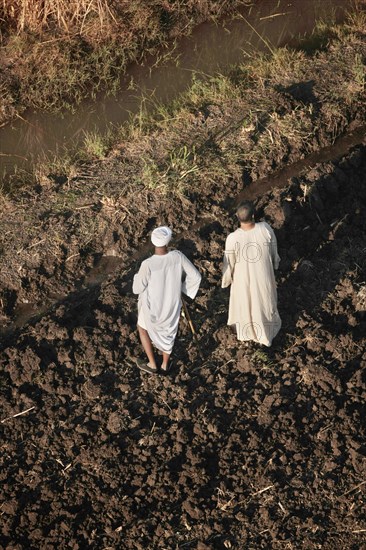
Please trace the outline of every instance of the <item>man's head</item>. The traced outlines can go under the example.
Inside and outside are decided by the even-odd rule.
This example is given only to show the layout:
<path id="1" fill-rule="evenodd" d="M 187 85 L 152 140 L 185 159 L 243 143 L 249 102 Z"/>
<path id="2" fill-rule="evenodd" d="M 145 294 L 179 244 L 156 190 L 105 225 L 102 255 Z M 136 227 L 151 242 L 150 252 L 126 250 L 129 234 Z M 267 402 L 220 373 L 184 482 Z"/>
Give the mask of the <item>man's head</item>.
<path id="1" fill-rule="evenodd" d="M 169 227 L 165 226 L 160 226 L 153 230 L 151 237 L 152 244 L 156 247 L 159 248 L 167 246 L 172 236 L 172 231 Z"/>
<path id="2" fill-rule="evenodd" d="M 254 206 L 252 202 L 248 201 L 243 201 L 238 207 L 236 213 L 238 219 L 240 223 L 248 223 L 254 221 Z"/>

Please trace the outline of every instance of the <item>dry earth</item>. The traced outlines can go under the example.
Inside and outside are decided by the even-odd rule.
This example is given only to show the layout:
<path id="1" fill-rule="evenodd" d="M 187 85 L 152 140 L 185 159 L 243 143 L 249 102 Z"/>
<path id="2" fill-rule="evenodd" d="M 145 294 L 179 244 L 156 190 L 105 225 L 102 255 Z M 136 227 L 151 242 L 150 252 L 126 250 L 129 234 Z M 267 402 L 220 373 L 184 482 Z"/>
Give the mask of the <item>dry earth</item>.
<path id="1" fill-rule="evenodd" d="M 201 222 L 174 243 L 194 261 L 204 276 L 201 292 L 190 310 L 199 334 L 199 346 L 193 341 L 184 319 L 174 352 L 174 368 L 170 377 L 150 376 L 138 372 L 132 358 L 141 352 L 135 330 L 136 304 L 131 292 L 131 277 L 142 256 L 135 255 L 128 263 L 114 257 L 114 270 L 107 279 L 97 282 L 103 268 L 94 271 L 89 286 L 76 291 L 44 314 L 3 337 L 1 382 L 3 438 L 1 515 L 3 549 L 48 548 L 204 549 L 247 548 L 360 549 L 365 541 L 365 483 L 366 453 L 364 428 L 366 385 L 365 362 L 365 244 L 366 164 L 365 145 L 359 145 L 337 161 L 320 163 L 289 181 L 285 187 L 267 192 L 257 200 L 259 217 L 265 217 L 276 229 L 282 261 L 278 278 L 279 306 L 284 326 L 269 352 L 254 344 L 240 345 L 225 324 L 228 295 L 219 288 L 221 259 L 225 236 L 233 227 L 233 219 L 227 214 L 227 201 L 218 200 L 212 190 L 210 219 L 202 219 L 203 212 L 191 201 L 192 220 L 201 215 Z M 126 229 L 125 248 L 136 247 L 141 235 L 155 224 L 151 206 L 130 220 Z M 164 219 L 173 225 L 180 221 L 179 203 L 170 203 L 170 214 Z"/>
<path id="2" fill-rule="evenodd" d="M 364 138 L 365 105 L 361 78 L 356 89 L 350 67 L 364 68 L 364 43 L 361 32 L 339 57 L 339 46 L 312 63 L 301 57 L 301 78 L 294 83 L 291 68 L 282 79 L 269 64 L 267 78 L 221 104 L 214 100 L 185 110 L 170 133 L 163 127 L 133 143 L 126 139 L 106 160 L 83 165 L 75 175 L 41 178 L 35 187 L 24 188 L 15 196 L 1 195 L 0 240 L 1 267 L 0 424 L 2 433 L 1 462 L 1 548 L 8 550 L 70 548 L 151 550 L 196 549 L 250 549 L 357 550 L 365 546 L 366 455 L 365 436 L 366 180 L 366 146 Z M 279 309 L 284 324 L 271 349 L 239 344 L 226 325 L 228 294 L 220 288 L 221 262 L 226 235 L 236 226 L 232 211 L 239 196 L 255 198 L 259 219 L 265 219 L 275 228 L 282 260 L 278 275 Z M 174 244 L 190 257 L 204 275 L 197 301 L 188 305 L 198 333 L 198 344 L 193 339 L 183 318 L 173 355 L 173 371 L 168 377 L 146 375 L 137 370 L 133 358 L 142 353 L 136 332 L 136 300 L 131 291 L 132 277 L 142 259 L 151 252 L 147 235 L 156 224 L 171 224 L 176 236 Z M 169 192 L 159 187 L 150 190 L 139 178 L 147 166 L 159 182 L 182 183 L 187 187 Z M 353 129 L 360 137 L 349 149 L 322 149 Z M 245 107 L 261 89 L 259 114 L 244 123 Z M 182 145 L 196 145 L 195 153 L 187 156 Z M 306 156 L 308 164 L 295 164 Z"/>

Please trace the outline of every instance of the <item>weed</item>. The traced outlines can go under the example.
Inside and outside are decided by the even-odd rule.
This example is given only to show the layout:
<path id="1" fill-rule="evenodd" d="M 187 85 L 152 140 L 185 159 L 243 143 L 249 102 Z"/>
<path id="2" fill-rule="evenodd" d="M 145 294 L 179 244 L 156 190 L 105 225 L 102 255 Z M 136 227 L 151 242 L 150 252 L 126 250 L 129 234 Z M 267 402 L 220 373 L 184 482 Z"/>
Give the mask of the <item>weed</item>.
<path id="1" fill-rule="evenodd" d="M 180 194 L 185 192 L 185 181 L 188 176 L 197 172 L 199 168 L 196 162 L 197 158 L 195 147 L 190 149 L 185 145 L 170 152 L 168 158 L 159 166 L 153 159 L 145 159 L 143 163 L 142 174 L 142 183 L 147 187 L 151 189 L 159 188 L 163 191 L 168 191 Z"/>
<path id="2" fill-rule="evenodd" d="M 141 177 L 141 181 L 144 186 L 150 189 L 155 189 L 159 186 L 160 182 L 160 176 L 159 169 L 157 165 L 153 160 L 149 159 L 143 159 L 143 165 Z"/>
<path id="3" fill-rule="evenodd" d="M 50 216 L 62 215 L 66 214 L 71 215 L 71 213 L 74 209 L 80 199 L 80 195 L 77 191 L 70 189 L 65 189 L 62 193 L 58 193 L 55 199 L 52 204 L 52 212 Z M 60 232 L 55 224 L 50 231 L 50 235 L 49 242 L 51 242 L 58 247 L 62 245 L 63 239 L 62 232 Z"/>
<path id="4" fill-rule="evenodd" d="M 3 174 L 2 193 L 5 195 L 15 193 L 20 189 L 31 188 L 37 183 L 37 179 L 36 175 L 32 170 L 26 169 L 20 164 L 14 164 L 12 168 L 11 172 L 7 173 L 5 170 Z"/>
<path id="5" fill-rule="evenodd" d="M 275 82 L 278 82 L 285 86 L 287 82 L 301 81 L 303 73 L 303 69 L 305 62 L 305 55 L 303 50 L 298 51 L 284 47 L 275 49 L 270 57 L 264 54 L 259 54 L 252 60 L 248 61 L 246 65 L 241 65 L 241 70 L 250 75 L 250 80 L 257 82 L 263 81 L 269 78 Z"/>
<path id="6" fill-rule="evenodd" d="M 138 112 L 133 115 L 131 113 L 129 120 L 119 129 L 120 138 L 124 140 L 137 140 L 143 137 L 148 131 L 150 127 L 151 123 L 151 115 L 149 114 L 148 101 L 146 97 L 142 96 Z"/>
<path id="7" fill-rule="evenodd" d="M 275 366 L 275 364 L 271 359 L 268 351 L 267 351 L 259 349 L 255 351 L 254 351 L 252 355 L 251 354 L 251 359 L 255 361 L 255 362 L 259 362 L 263 364 L 263 368 L 269 368 Z"/>
<path id="8" fill-rule="evenodd" d="M 235 83 L 231 80 L 229 76 L 217 75 L 212 77 L 208 77 L 201 73 L 195 72 L 192 76 L 192 82 L 188 91 L 182 95 L 182 100 L 186 103 L 190 104 L 193 106 L 201 106 L 203 102 L 214 104 L 228 99 L 237 97 L 239 95 Z"/>
<path id="9" fill-rule="evenodd" d="M 77 175 L 77 168 L 78 156 L 76 152 L 71 150 L 69 151 L 63 150 L 57 152 L 52 156 L 46 156 L 42 159 L 40 159 L 33 164 L 33 175 L 37 183 L 42 184 L 42 180 L 47 180 L 51 176 L 54 178 L 62 178 L 69 182 Z"/>
<path id="10" fill-rule="evenodd" d="M 263 159 L 275 156 L 277 165 L 287 161 L 290 149 L 306 154 L 314 146 L 323 127 L 336 139 L 350 120 L 344 108 L 345 101 L 353 112 L 360 103 L 358 99 L 365 87 L 365 72 L 362 50 L 359 38 L 349 30 L 347 35 L 339 34 L 340 38 L 333 40 L 326 52 L 320 52 L 314 55 L 311 68 L 304 52 L 285 48 L 273 49 L 271 56 L 262 54 L 252 57 L 228 74 L 211 77 L 197 73 L 193 74 L 190 88 L 168 105 L 161 105 L 154 96 L 144 96 L 138 113 L 118 130 L 109 130 L 104 137 L 95 131 L 84 133 L 84 147 L 66 154 L 62 152 L 50 160 L 46 160 L 35 169 L 35 180 L 39 182 L 50 174 L 64 176 L 69 184 L 77 172 L 77 161 L 105 157 L 114 140 L 120 139 L 124 151 L 123 162 L 135 164 L 135 180 L 150 189 L 158 189 L 164 193 L 183 194 L 194 187 L 199 179 L 215 184 L 215 180 L 232 175 L 236 181 L 240 181 L 244 163 L 248 174 L 254 173 Z M 110 50 L 106 47 L 102 56 L 107 56 Z M 352 39 L 346 48 L 346 36 Z M 29 139 L 36 133 L 30 128 Z M 103 63 L 97 55 L 95 63 Z M 314 124 L 314 116 L 321 121 Z"/>
<path id="11" fill-rule="evenodd" d="M 191 151 L 185 144 L 184 146 L 172 151 L 169 156 L 168 166 L 165 172 L 162 177 L 168 177 L 168 178 L 172 175 L 180 180 L 186 178 L 189 174 L 197 171 L 198 167 L 196 163 L 197 158 L 194 145 Z"/>
<path id="12" fill-rule="evenodd" d="M 310 36 L 303 39 L 299 41 L 299 48 L 308 54 L 313 54 L 318 51 L 323 50 L 327 47 L 331 39 L 335 37 L 338 33 L 338 28 L 333 24 L 323 20 L 319 20 L 321 21 L 317 21 L 314 29 Z"/>
<path id="13" fill-rule="evenodd" d="M 353 4 L 352 4 L 351 8 L 347 14 L 347 20 L 346 27 L 352 32 L 357 32 L 364 33 L 366 28 L 366 17 L 365 4 L 365 0 L 353 0 Z"/>
<path id="14" fill-rule="evenodd" d="M 107 1 L 91 0 L 53 0 L 53 2 L 46 2 L 39 6 L 35 5 L 34 0 L 12 0 L 3 3 L 2 12 L 3 19 L 11 29 L 15 27 L 18 32 L 28 30 L 40 32 L 55 24 L 61 30 L 68 33 L 73 31 L 78 32 L 83 32 L 92 19 L 97 21 L 101 31 L 106 28 L 109 22 L 115 21 L 114 15 Z"/>
<path id="15" fill-rule="evenodd" d="M 87 159 L 91 159 L 95 158 L 100 159 L 105 157 L 108 149 L 108 144 L 107 142 L 108 136 L 102 136 L 97 132 L 84 132 L 84 143 L 82 149 L 80 153 L 81 157 L 85 157 Z"/>
<path id="16" fill-rule="evenodd" d="M 362 57 L 360 53 L 356 53 L 354 63 L 351 68 L 354 78 L 349 84 L 348 88 L 349 92 L 353 95 L 363 94 L 365 90 L 366 73 L 366 69 Z"/>

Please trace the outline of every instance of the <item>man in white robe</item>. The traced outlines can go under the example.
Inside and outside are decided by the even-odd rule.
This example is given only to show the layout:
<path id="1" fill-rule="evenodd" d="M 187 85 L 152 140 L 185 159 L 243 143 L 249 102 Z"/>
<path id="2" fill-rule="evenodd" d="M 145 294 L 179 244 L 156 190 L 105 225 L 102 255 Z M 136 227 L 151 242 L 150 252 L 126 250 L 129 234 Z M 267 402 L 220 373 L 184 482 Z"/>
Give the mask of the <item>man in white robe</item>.
<path id="1" fill-rule="evenodd" d="M 278 268 L 280 258 L 277 252 L 277 242 L 272 228 L 265 222 L 254 223 L 254 208 L 252 202 L 244 202 L 237 208 L 237 215 L 240 227 L 227 237 L 224 256 L 222 285 L 223 289 L 231 285 L 228 320 L 227 325 L 235 325 L 238 340 L 243 341 L 253 340 L 269 347 L 281 326 L 281 320 L 277 308 L 277 293 L 274 269 Z"/>
<path id="2" fill-rule="evenodd" d="M 170 355 L 172 351 L 178 328 L 182 302 L 181 297 L 182 292 L 194 300 L 201 281 L 201 275 L 184 254 L 177 250 L 168 251 L 167 247 L 172 235 L 171 229 L 165 226 L 157 227 L 152 233 L 151 240 L 156 249 L 154 255 L 142 262 L 138 273 L 134 276 L 133 287 L 133 292 L 139 295 L 138 304 L 138 320 L 137 324 L 141 342 L 149 361 L 147 364 L 137 360 L 139 368 L 150 373 L 158 372 L 152 344 L 162 352 L 163 358 L 161 369 L 164 373 L 168 372 Z"/>

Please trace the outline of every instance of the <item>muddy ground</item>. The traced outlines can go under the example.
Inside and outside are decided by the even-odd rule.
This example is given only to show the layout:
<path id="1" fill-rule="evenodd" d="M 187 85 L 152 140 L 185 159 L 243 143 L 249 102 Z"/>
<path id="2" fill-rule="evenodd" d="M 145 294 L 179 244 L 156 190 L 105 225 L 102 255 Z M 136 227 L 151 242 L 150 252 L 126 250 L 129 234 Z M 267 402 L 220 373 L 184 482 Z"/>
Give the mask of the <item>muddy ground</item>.
<path id="1" fill-rule="evenodd" d="M 364 68 L 364 41 L 361 32 L 313 61 L 284 54 L 285 74 L 277 74 L 271 61 L 266 78 L 253 79 L 241 95 L 235 95 L 226 81 L 226 101 L 207 101 L 179 112 L 165 128 L 160 120 L 152 133 L 121 142 L 107 159 L 80 165 L 63 176 L 52 174 L 18 190 L 17 195 L 0 195 L 1 315 L 0 351 L 1 503 L 1 548 L 9 550 L 64 548 L 163 550 L 179 549 L 360 549 L 365 545 L 366 456 L 365 435 L 366 182 L 365 103 L 360 79 L 356 87 L 352 70 Z M 276 230 L 281 260 L 278 276 L 279 310 L 284 324 L 271 349 L 239 343 L 226 325 L 228 292 L 220 288 L 221 264 L 226 235 L 236 226 L 233 212 L 237 198 L 255 198 L 258 219 L 266 219 Z M 148 234 L 160 222 L 173 226 L 174 242 L 199 268 L 204 278 L 197 299 L 188 305 L 199 338 L 195 343 L 183 318 L 173 354 L 173 370 L 169 376 L 150 376 L 137 370 L 133 358 L 143 354 L 136 333 L 136 300 L 131 291 L 132 278 L 142 259 L 151 253 Z M 333 146 L 337 138 L 353 132 L 355 137 L 343 148 Z M 245 111 L 255 95 L 258 109 Z"/>
<path id="2" fill-rule="evenodd" d="M 288 181 L 286 187 L 267 192 L 257 200 L 258 217 L 267 219 L 276 230 L 282 262 L 278 276 L 279 308 L 284 324 L 270 351 L 253 344 L 238 344 L 226 324 L 227 292 L 220 289 L 220 267 L 225 235 L 235 226 L 225 204 L 212 202 L 211 220 L 205 220 L 174 243 L 196 263 L 204 277 L 197 301 L 189 306 L 199 337 L 199 346 L 194 342 L 183 318 L 174 353 L 173 372 L 169 377 L 151 376 L 138 372 L 132 358 L 141 351 L 135 330 L 136 302 L 131 293 L 131 278 L 140 258 L 118 265 L 106 280 L 75 292 L 43 315 L 3 337 L 1 378 L 3 447 L 2 456 L 2 547 L 7 549 L 54 548 L 204 549 L 247 548 L 360 549 L 365 541 L 365 480 L 366 454 L 364 426 L 366 387 L 365 360 L 365 263 L 366 147 L 361 144 L 336 161 L 318 164 Z M 145 214 L 134 221 L 145 228 L 156 223 Z M 172 206 L 170 223 L 180 215 Z M 136 244 L 129 236 L 125 246 Z M 12 416 L 29 409 L 24 415 Z"/>

